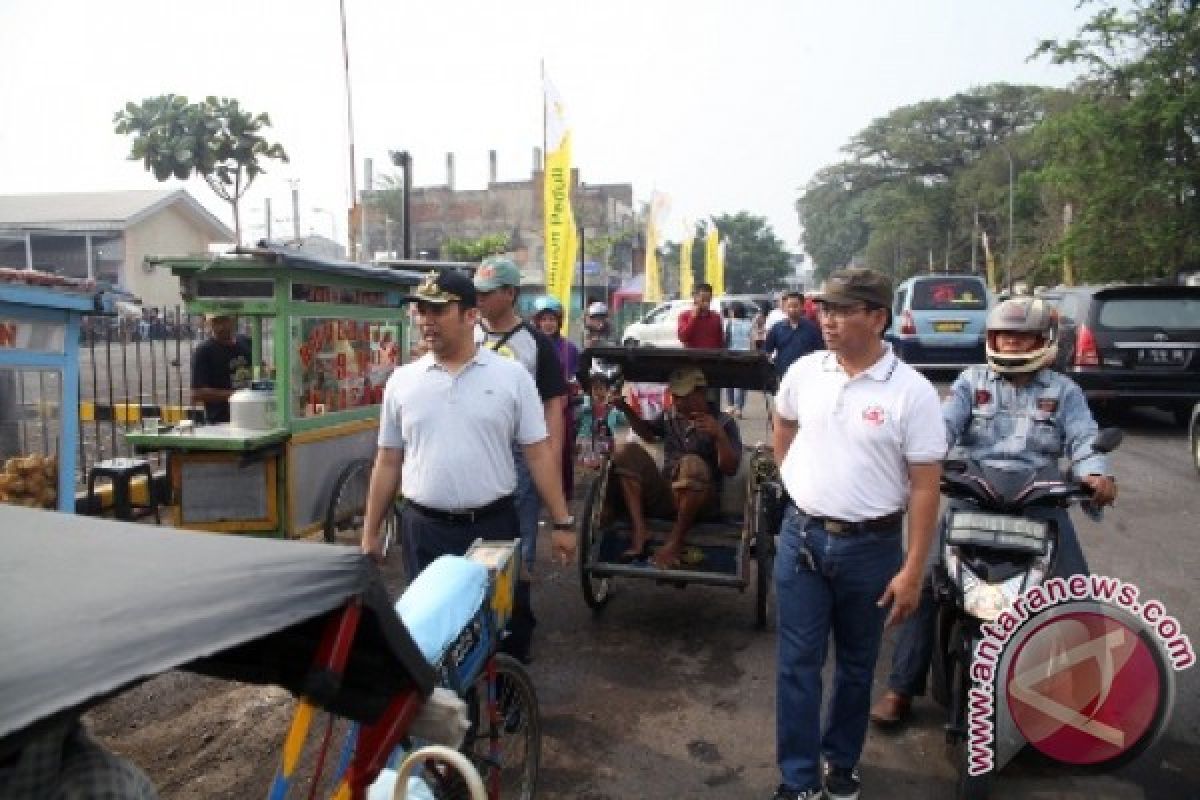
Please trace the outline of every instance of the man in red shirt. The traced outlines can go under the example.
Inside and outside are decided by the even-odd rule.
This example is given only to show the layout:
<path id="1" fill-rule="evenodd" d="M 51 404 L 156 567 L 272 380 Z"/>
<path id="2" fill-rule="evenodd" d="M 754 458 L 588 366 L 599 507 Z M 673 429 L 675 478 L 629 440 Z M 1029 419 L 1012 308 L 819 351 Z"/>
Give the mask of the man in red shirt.
<path id="1" fill-rule="evenodd" d="M 711 310 L 712 286 L 706 283 L 696 285 L 693 295 L 694 307 L 680 313 L 677 326 L 677 337 L 686 348 L 702 348 L 723 349 L 725 345 L 723 326 L 719 314 Z"/>

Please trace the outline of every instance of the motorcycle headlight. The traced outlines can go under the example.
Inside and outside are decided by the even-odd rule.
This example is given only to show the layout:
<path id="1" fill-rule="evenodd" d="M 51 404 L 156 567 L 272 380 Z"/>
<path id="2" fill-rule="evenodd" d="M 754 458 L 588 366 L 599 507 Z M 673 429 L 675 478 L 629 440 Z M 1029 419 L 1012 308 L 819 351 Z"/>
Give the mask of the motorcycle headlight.
<path id="1" fill-rule="evenodd" d="M 996 620 L 1003 611 L 1008 608 L 1020 593 L 1024 576 L 1019 574 L 1001 583 L 988 583 L 979 578 L 969 568 L 962 566 L 963 605 L 966 612 L 979 619 L 988 622 Z"/>

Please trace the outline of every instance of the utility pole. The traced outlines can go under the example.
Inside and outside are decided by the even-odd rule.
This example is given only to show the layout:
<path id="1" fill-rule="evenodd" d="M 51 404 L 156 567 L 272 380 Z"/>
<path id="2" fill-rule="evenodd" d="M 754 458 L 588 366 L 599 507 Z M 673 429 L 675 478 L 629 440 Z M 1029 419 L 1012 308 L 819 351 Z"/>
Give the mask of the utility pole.
<path id="1" fill-rule="evenodd" d="M 265 239 L 269 245 L 272 237 L 272 217 L 271 200 L 268 196 L 265 200 Z"/>
<path id="2" fill-rule="evenodd" d="M 1012 272 L 1014 260 L 1013 256 L 1015 247 L 1014 228 L 1014 177 L 1015 171 L 1013 158 L 1007 147 L 1002 142 L 996 142 L 1008 158 L 1009 174 L 1008 220 L 1009 230 L 1006 264 L 1006 287 L 1011 294 L 1013 283 L 1013 277 Z"/>
<path id="3" fill-rule="evenodd" d="M 291 180 L 293 227 L 294 242 L 299 243 L 301 239 L 301 228 L 299 206 L 298 180 Z"/>
<path id="4" fill-rule="evenodd" d="M 978 200 L 976 197 L 974 208 L 971 241 L 971 270 L 973 274 L 978 274 L 977 259 L 977 244 L 979 233 L 979 223 Z"/>
<path id="5" fill-rule="evenodd" d="M 411 154 L 407 151 L 391 151 L 391 157 L 394 165 L 402 169 L 402 227 L 401 231 L 402 239 L 402 257 L 409 260 L 412 256 L 411 244 L 410 207 L 411 185 L 411 167 L 412 163 Z"/>

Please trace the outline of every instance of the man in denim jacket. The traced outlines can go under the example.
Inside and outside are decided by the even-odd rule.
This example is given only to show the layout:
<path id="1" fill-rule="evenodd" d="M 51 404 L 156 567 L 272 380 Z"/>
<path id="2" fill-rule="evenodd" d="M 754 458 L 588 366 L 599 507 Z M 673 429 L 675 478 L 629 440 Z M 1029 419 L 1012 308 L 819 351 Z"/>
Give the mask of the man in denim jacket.
<path id="1" fill-rule="evenodd" d="M 1116 482 L 1109 476 L 1105 456 L 1091 450 L 1098 429 L 1081 389 L 1071 379 L 1050 369 L 1056 354 L 1056 317 L 1041 298 L 1017 297 L 1000 303 L 989 315 L 987 326 L 987 365 L 971 366 L 956 379 L 942 409 L 949 442 L 968 458 L 1003 467 L 1006 462 L 1018 468 L 1058 469 L 1061 457 L 1070 459 L 1072 473 L 1093 490 L 1092 502 L 1099 506 L 1111 504 L 1116 498 Z M 894 652 L 888 692 L 871 708 L 871 719 L 879 725 L 895 725 L 908 717 L 912 697 L 923 694 L 933 649 L 935 609 L 931 588 L 926 582 L 917 612 L 902 626 Z M 1035 511 L 1056 523 L 1059 534 L 1055 572 L 1059 577 L 1090 572 L 1067 511 L 1058 507 Z M 936 560 L 940 547 L 930 549 L 932 560 Z"/>

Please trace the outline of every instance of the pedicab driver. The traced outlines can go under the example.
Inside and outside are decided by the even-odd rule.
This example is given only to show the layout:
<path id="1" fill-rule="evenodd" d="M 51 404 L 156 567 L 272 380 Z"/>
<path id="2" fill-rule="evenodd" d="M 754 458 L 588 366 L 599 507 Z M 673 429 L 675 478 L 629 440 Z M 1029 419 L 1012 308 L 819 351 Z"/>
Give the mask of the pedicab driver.
<path id="1" fill-rule="evenodd" d="M 821 328 L 828 349 L 803 356 L 788 369 L 777 394 L 773 443 L 783 482 L 792 502 L 785 511 L 775 567 L 778 612 L 777 757 L 782 779 L 775 800 L 849 800 L 859 795 L 858 765 L 867 727 L 873 674 L 885 622 L 898 622 L 916 609 L 923 570 L 938 511 L 940 466 L 947 447 L 935 387 L 894 354 L 881 335 L 889 323 L 892 281 L 874 270 L 853 268 L 833 274 L 819 300 Z M 836 662 L 828 720 L 822 730 L 822 669 L 831 632 Z M 906 554 L 902 544 L 902 521 L 907 510 L 909 540 Z"/>
<path id="2" fill-rule="evenodd" d="M 517 483 L 511 444 L 516 441 L 524 448 L 534 483 L 553 520 L 553 549 L 556 560 L 569 561 L 575 550 L 574 522 L 560 487 L 559 454 L 551 449 L 541 403 L 531 375 L 520 364 L 475 344 L 474 330 L 477 323 L 476 292 L 471 279 L 456 271 L 431 274 L 409 299 L 416 305 L 417 323 L 428 352 L 419 359 L 394 370 L 385 388 L 377 451 L 368 494 L 361 549 L 378 559 L 381 554 L 380 525 L 401 486 L 408 501 L 401 516 L 401 536 L 407 565 L 413 576 L 442 554 L 463 555 L 476 538 L 511 540 L 519 537 L 519 524 L 513 496 Z M 521 635 L 516 629 L 528 615 L 528 609 L 514 608 L 513 637 Z"/>

